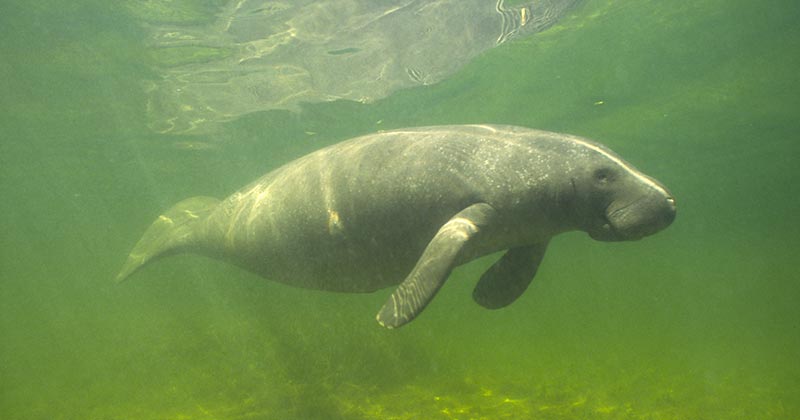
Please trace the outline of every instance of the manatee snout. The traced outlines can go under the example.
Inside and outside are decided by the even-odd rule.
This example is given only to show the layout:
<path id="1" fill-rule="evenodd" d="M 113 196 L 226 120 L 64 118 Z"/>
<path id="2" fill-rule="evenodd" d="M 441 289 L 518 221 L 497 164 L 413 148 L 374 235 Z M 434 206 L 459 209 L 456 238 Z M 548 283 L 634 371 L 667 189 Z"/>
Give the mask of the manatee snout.
<path id="1" fill-rule="evenodd" d="M 658 232 L 669 226 L 674 220 L 676 216 L 676 203 L 673 195 L 662 185 L 654 180 L 650 179 L 653 187 L 641 192 L 636 196 L 615 200 L 606 210 L 606 223 L 603 228 L 605 235 L 601 234 L 599 240 L 614 241 L 627 241 L 640 239 Z"/>

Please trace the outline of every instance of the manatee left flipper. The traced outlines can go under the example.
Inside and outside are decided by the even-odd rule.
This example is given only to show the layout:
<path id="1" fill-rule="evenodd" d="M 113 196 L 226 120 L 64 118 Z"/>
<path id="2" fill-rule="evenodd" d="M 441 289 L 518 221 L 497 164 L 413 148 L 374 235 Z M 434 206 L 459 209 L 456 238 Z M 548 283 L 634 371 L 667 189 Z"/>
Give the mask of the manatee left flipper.
<path id="1" fill-rule="evenodd" d="M 510 249 L 482 275 L 473 292 L 473 299 L 482 306 L 489 309 L 497 309 L 507 306 L 517 299 L 526 290 L 536 273 L 545 253 L 548 241 L 532 245 Z"/>
<path id="2" fill-rule="evenodd" d="M 425 249 L 413 270 L 392 294 L 377 315 L 377 321 L 383 326 L 389 328 L 399 327 L 413 320 L 429 303 L 444 283 L 452 270 L 459 262 L 459 256 L 466 244 L 478 234 L 480 230 L 491 223 L 495 217 L 495 210 L 487 203 L 478 203 L 470 206 L 456 214 L 441 227 Z"/>

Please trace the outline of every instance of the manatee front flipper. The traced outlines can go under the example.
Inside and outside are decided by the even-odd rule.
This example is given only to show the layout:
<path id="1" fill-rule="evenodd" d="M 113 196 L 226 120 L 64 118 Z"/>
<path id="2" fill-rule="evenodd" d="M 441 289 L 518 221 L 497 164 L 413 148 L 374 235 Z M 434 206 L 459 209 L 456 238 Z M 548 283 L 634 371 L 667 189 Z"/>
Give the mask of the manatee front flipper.
<path id="1" fill-rule="evenodd" d="M 479 203 L 470 206 L 456 214 L 442 226 L 427 246 L 413 270 L 392 294 L 377 315 L 377 321 L 383 326 L 389 328 L 399 327 L 413 320 L 429 303 L 441 287 L 454 267 L 459 261 L 459 255 L 466 245 L 482 228 L 491 223 L 495 216 L 495 210 L 487 204 Z"/>
<path id="2" fill-rule="evenodd" d="M 197 240 L 196 230 L 197 222 L 205 219 L 217 205 L 220 201 L 214 198 L 201 196 L 187 199 L 180 202 L 158 217 L 145 232 L 143 236 L 134 247 L 116 279 L 119 283 L 138 269 L 155 258 L 178 253 L 195 244 Z"/>
<path id="3" fill-rule="evenodd" d="M 497 309 L 507 306 L 517 299 L 526 289 L 534 277 L 545 253 L 548 243 L 544 242 L 534 245 L 509 249 L 504 256 L 493 265 L 482 275 L 473 292 L 473 299 L 482 306 L 489 309 Z"/>

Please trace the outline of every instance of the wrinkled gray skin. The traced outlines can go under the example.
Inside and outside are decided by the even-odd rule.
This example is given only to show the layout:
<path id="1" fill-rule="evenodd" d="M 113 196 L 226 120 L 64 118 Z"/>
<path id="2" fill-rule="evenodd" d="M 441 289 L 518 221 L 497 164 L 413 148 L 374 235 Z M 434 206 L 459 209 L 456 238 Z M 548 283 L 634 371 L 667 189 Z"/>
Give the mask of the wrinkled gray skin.
<path id="1" fill-rule="evenodd" d="M 482 276 L 472 296 L 486 308 L 504 307 L 520 296 L 533 278 L 550 239 L 561 232 L 580 230 L 601 241 L 637 240 L 669 226 L 676 213 L 674 197 L 660 184 L 637 170 L 603 146 L 575 136 L 508 126 L 477 125 L 412 128 L 363 136 L 319 150 L 279 168 L 223 200 L 201 197 L 186 199 L 159 217 L 136 246 L 118 277 L 120 281 L 155 257 L 181 252 L 193 252 L 228 261 L 267 278 L 297 287 L 342 292 L 369 292 L 400 284 L 378 314 L 378 322 L 389 328 L 398 327 L 414 319 L 432 299 L 454 267 L 502 249 L 509 251 Z"/>
<path id="2" fill-rule="evenodd" d="M 231 120 L 247 113 L 275 109 L 297 110 L 300 104 L 332 101 L 340 99 L 368 102 L 382 98 L 399 89 L 439 82 L 455 72 L 480 53 L 516 37 L 537 33 L 553 25 L 581 0 L 531 0 L 514 7 L 505 7 L 503 0 L 302 0 L 284 1 L 230 0 L 221 7 L 210 22 L 170 23 L 142 20 L 150 34 L 149 44 L 165 62 L 157 70 L 159 75 L 147 89 L 149 97 L 147 107 L 150 127 L 161 132 L 180 133 L 209 131 L 214 123 Z M 131 2 L 131 8 L 146 8 L 150 2 Z M 170 2 L 163 7 L 178 7 L 186 2 Z M 197 53 L 198 46 L 206 55 Z"/>

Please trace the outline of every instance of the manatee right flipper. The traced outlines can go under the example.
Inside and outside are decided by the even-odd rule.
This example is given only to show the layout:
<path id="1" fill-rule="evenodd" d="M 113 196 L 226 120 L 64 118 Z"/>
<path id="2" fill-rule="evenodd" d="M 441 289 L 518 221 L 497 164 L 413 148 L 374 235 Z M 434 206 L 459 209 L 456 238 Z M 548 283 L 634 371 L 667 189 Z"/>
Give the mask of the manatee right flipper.
<path id="1" fill-rule="evenodd" d="M 482 275 L 473 292 L 473 299 L 482 306 L 489 309 L 497 309 L 507 306 L 517 299 L 526 290 L 536 273 L 545 253 L 548 244 L 547 240 L 545 242 L 528 246 L 509 249 L 503 256 Z"/>
<path id="2" fill-rule="evenodd" d="M 156 258 L 178 253 L 195 244 L 198 240 L 195 228 L 198 222 L 204 220 L 220 202 L 217 198 L 199 196 L 187 199 L 180 202 L 158 217 L 146 231 L 129 255 L 127 260 L 116 278 L 116 282 L 121 282 L 142 266 Z"/>
<path id="3" fill-rule="evenodd" d="M 459 256 L 465 245 L 478 234 L 481 229 L 490 224 L 495 217 L 495 211 L 489 204 L 479 203 L 470 206 L 456 214 L 442 226 L 427 246 L 413 270 L 392 294 L 377 315 L 377 321 L 383 326 L 389 328 L 397 328 L 413 320 L 429 303 L 444 283 L 452 270 L 459 261 Z"/>

